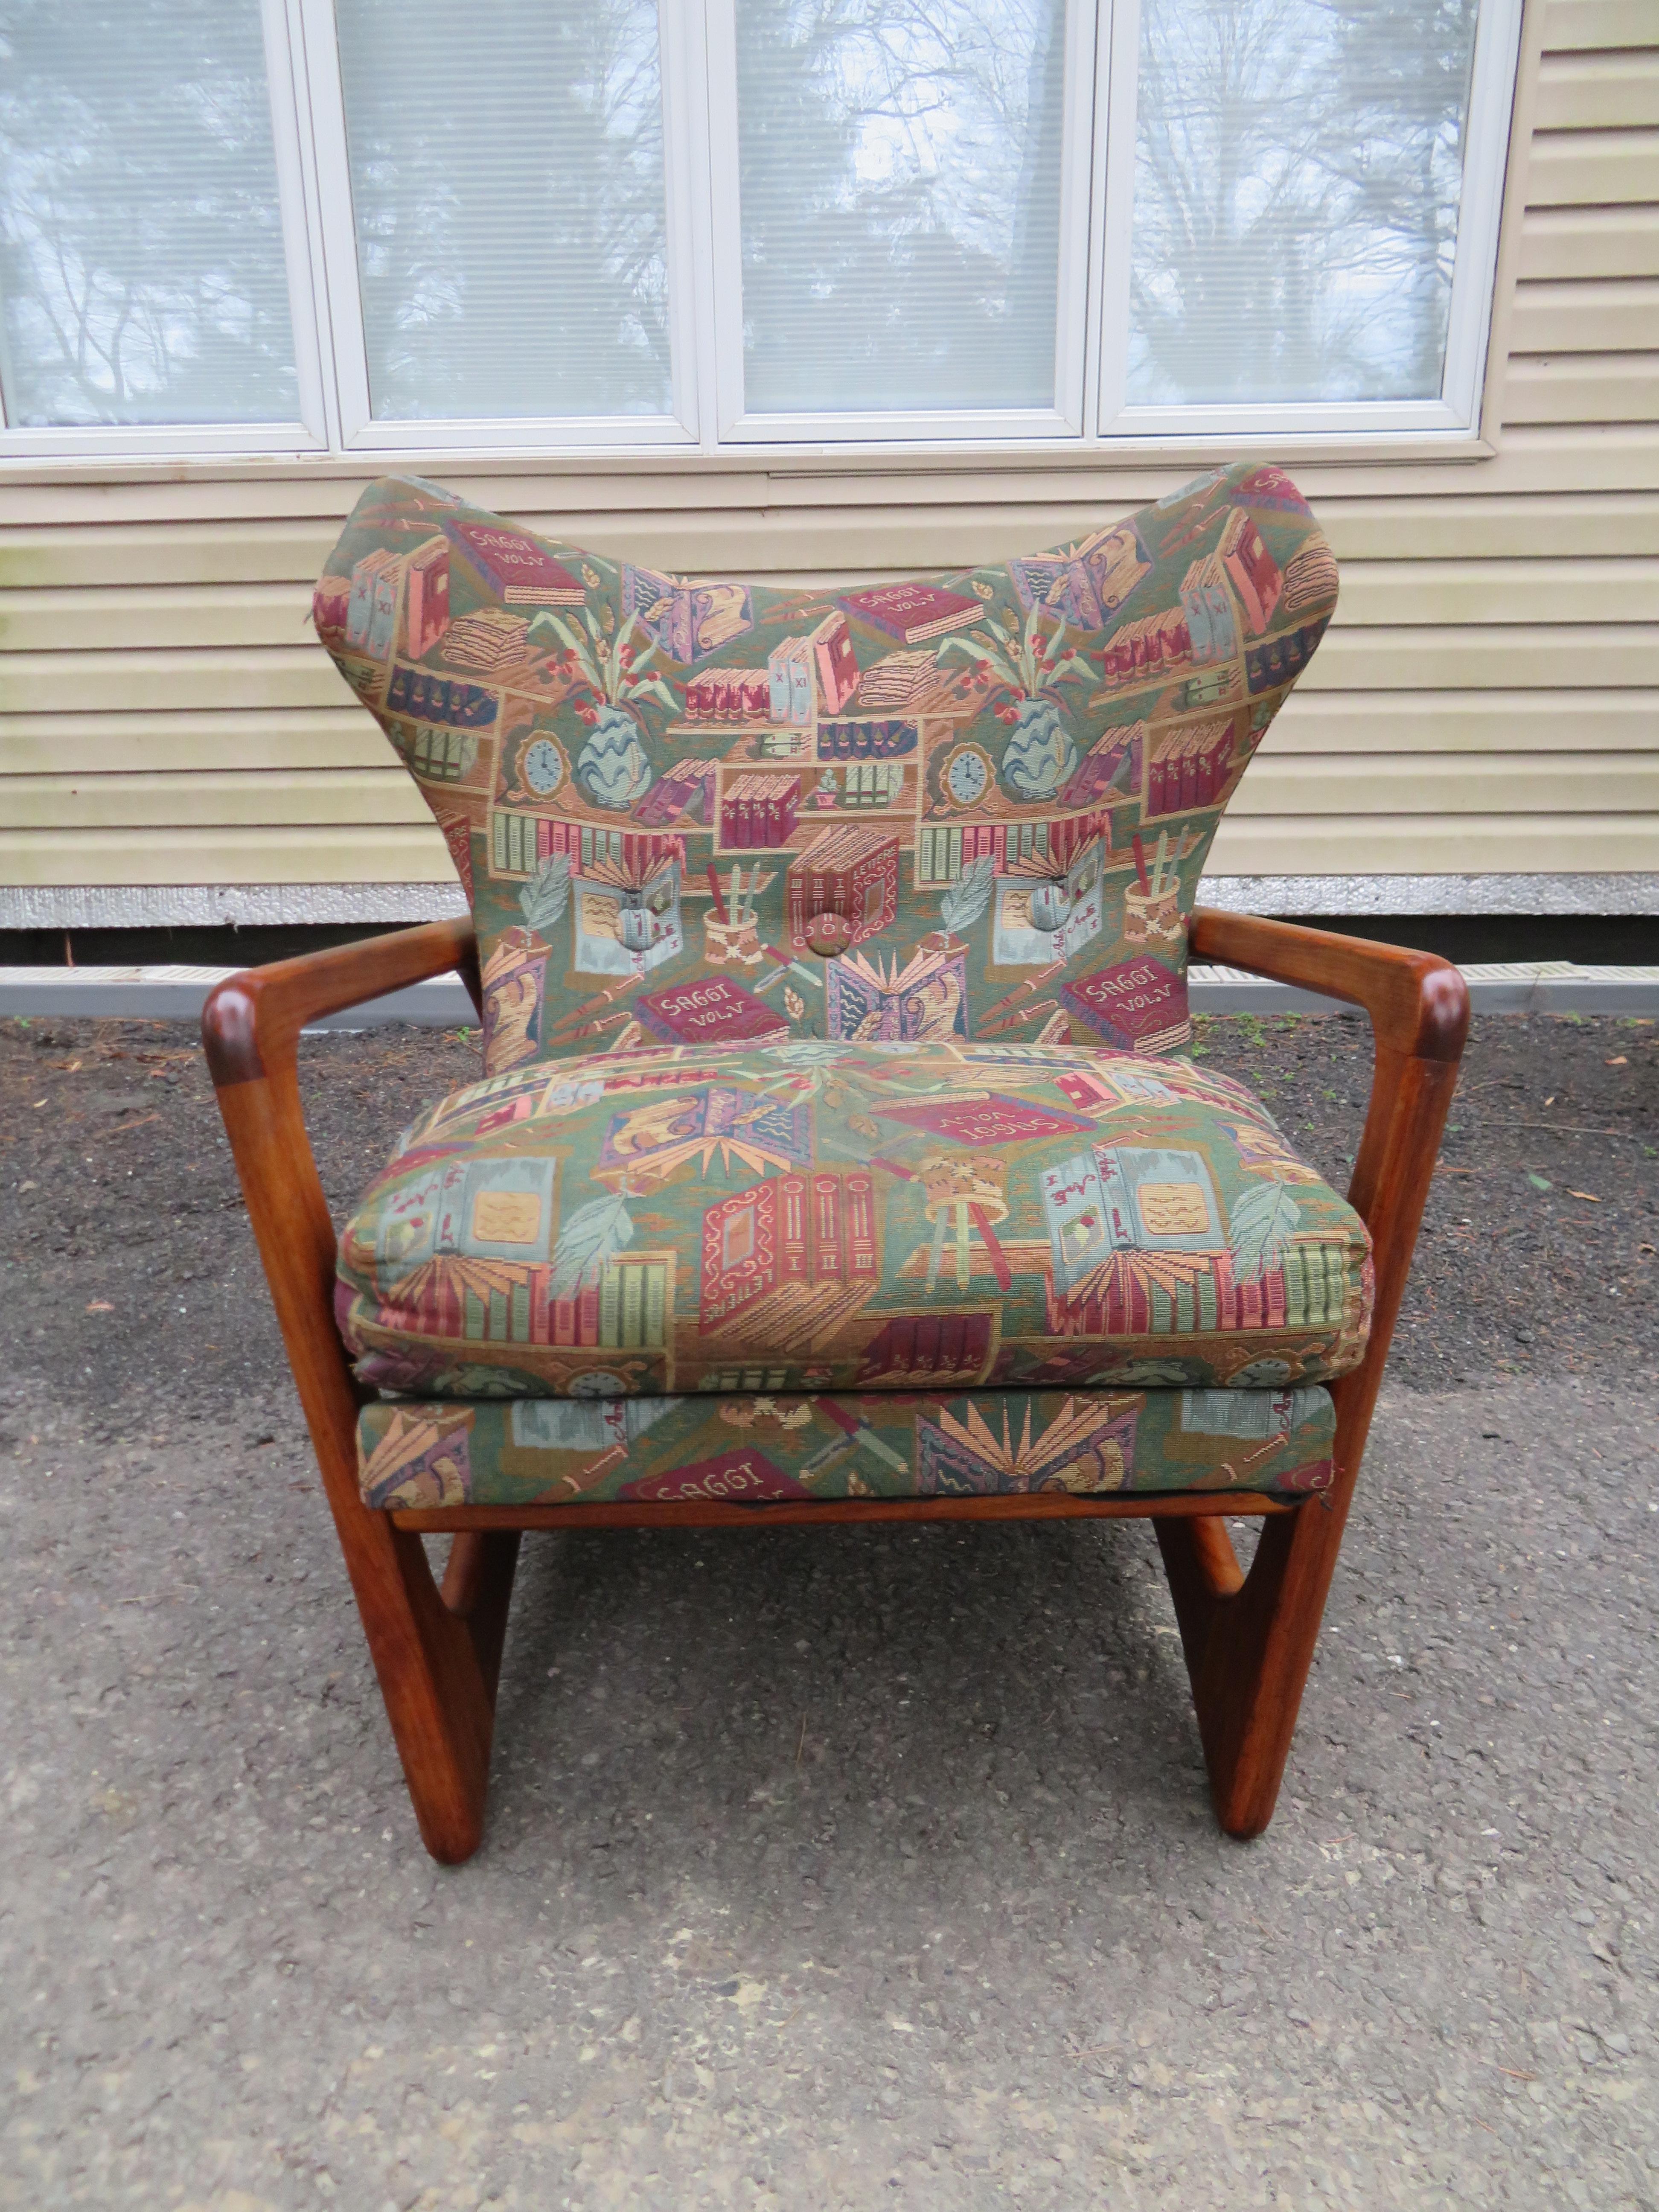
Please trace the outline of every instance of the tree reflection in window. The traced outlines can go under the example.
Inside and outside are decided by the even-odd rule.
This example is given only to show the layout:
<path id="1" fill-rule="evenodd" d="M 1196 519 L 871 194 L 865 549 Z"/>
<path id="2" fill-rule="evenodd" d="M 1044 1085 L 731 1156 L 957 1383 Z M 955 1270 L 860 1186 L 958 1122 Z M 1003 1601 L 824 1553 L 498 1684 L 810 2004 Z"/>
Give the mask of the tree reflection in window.
<path id="1" fill-rule="evenodd" d="M 737 0 L 737 26 L 745 396 L 750 411 L 1054 406 L 1054 398 L 1065 0 Z"/>
<path id="2" fill-rule="evenodd" d="M 1128 375 L 1130 404 L 1433 398 L 1441 394 L 1476 16 L 1474 0 L 1142 0 Z"/>
<path id="3" fill-rule="evenodd" d="M 0 380 L 11 426 L 292 421 L 298 412 L 297 382 L 258 0 L 0 0 Z"/>
<path id="4" fill-rule="evenodd" d="M 342 72 L 373 414 L 378 418 L 550 416 L 669 411 L 671 398 L 659 32 L 654 0 L 493 0 L 483 12 L 441 0 L 337 0 Z"/>

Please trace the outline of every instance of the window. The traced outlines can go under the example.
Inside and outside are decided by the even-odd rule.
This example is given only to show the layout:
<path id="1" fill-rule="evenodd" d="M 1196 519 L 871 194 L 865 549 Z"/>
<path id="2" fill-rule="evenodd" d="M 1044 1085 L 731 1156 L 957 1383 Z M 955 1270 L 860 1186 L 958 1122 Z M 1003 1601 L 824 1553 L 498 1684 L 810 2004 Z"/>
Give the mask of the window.
<path id="1" fill-rule="evenodd" d="M 492 0 L 484 36 L 447 0 L 338 0 L 338 53 L 351 224 L 339 241 L 356 265 L 366 380 L 358 404 L 368 421 L 672 414 L 671 349 L 667 321 L 666 212 L 659 28 L 654 0 Z"/>
<path id="2" fill-rule="evenodd" d="M 258 0 L 0 0 L 0 393 L 7 427 L 31 442 L 55 431 L 121 425 L 143 442 L 178 443 L 183 426 L 272 424 L 306 438 L 321 432 L 315 380 L 301 374 L 311 334 L 296 329 L 290 282 L 299 273 L 291 139 L 280 147 L 269 89 L 268 42 Z"/>
<path id="3" fill-rule="evenodd" d="M 1354 408 L 1442 404 L 1447 394 L 1451 309 L 1462 228 L 1480 221 L 1478 185 L 1503 146 L 1470 149 L 1477 0 L 1382 0 L 1334 7 L 1321 0 L 1142 0 L 1138 50 L 1133 167 L 1121 374 L 1126 420 L 1173 428 L 1200 413 L 1223 422 L 1242 408 L 1293 409 L 1305 422 Z"/>
<path id="4" fill-rule="evenodd" d="M 1075 390 L 1059 333 L 1060 294 L 1085 286 L 1087 189 L 1077 174 L 1079 149 L 1086 149 L 1091 56 L 1084 43 L 1068 56 L 1066 0 L 737 0 L 711 21 L 717 120 L 738 154 L 715 177 L 716 306 L 729 304 L 722 426 L 807 436 L 827 416 L 878 431 L 921 416 L 1058 431 L 1075 412 Z"/>
<path id="5" fill-rule="evenodd" d="M 1081 447 L 1194 438 L 1471 432 L 1478 416 L 1520 0 L 497 0 L 477 12 L 437 0 L 0 0 L 0 454 L 244 453 Z"/>

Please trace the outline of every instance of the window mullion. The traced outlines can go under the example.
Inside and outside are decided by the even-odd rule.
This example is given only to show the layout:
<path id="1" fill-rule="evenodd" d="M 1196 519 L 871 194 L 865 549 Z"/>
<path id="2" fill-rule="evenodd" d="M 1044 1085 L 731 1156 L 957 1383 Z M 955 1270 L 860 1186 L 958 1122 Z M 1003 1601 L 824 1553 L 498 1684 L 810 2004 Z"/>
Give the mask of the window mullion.
<path id="1" fill-rule="evenodd" d="M 660 42 L 670 331 L 673 414 L 684 430 L 708 448 L 718 435 L 714 394 L 714 289 L 711 281 L 713 220 L 709 168 L 714 136 L 708 106 L 708 33 L 703 0 L 659 0 Z"/>
<path id="2" fill-rule="evenodd" d="M 697 0 L 705 19 L 710 246 L 702 278 L 708 295 L 715 438 L 724 444 L 745 411 L 743 331 L 744 318 L 735 0 Z"/>
<path id="3" fill-rule="evenodd" d="M 1099 434 L 1105 434 L 1124 406 L 1127 385 L 1133 211 L 1136 149 L 1136 112 L 1140 18 L 1139 0 L 1109 0 L 1109 25 L 1102 40 L 1096 170 L 1096 208 L 1100 225 L 1097 389 L 1093 422 Z"/>
<path id="4" fill-rule="evenodd" d="M 333 450 L 339 444 L 329 315 L 318 223 L 319 204 L 299 0 L 261 0 L 275 148 L 303 425 L 319 446 Z"/>
<path id="5" fill-rule="evenodd" d="M 350 449 L 360 439 L 372 415 L 337 36 L 333 0 L 286 0 L 298 21 L 315 214 L 313 234 L 320 299 L 326 303 L 324 327 L 329 337 L 331 430 L 336 449 Z"/>
<path id="6" fill-rule="evenodd" d="M 1093 138 L 1096 126 L 1095 62 L 1098 19 L 1109 16 L 1110 0 L 1068 0 L 1065 31 L 1065 94 L 1059 234 L 1060 264 L 1056 304 L 1054 409 L 1074 435 L 1087 432 L 1086 400 L 1092 263 Z"/>

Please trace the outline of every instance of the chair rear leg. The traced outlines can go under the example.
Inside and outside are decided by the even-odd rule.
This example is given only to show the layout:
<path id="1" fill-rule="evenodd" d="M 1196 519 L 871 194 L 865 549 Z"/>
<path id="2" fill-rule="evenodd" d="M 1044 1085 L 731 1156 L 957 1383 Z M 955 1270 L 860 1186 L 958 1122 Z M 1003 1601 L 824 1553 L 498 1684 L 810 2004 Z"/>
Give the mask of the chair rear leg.
<path id="1" fill-rule="evenodd" d="M 496 1693 L 507 1616 L 521 1540 L 520 1531 L 498 1532 L 462 1531 L 454 1537 L 440 1591 L 445 1607 L 467 1624 L 488 1694 L 493 1705 Z"/>
<path id="2" fill-rule="evenodd" d="M 1350 1483 L 1330 1510 L 1322 1497 L 1264 1522 L 1255 1557 L 1247 1574 L 1241 1574 L 1222 1522 L 1158 1517 L 1154 1523 L 1175 1604 L 1218 1822 L 1227 1834 L 1247 1839 L 1265 1831 L 1273 1814 L 1339 1547 Z"/>

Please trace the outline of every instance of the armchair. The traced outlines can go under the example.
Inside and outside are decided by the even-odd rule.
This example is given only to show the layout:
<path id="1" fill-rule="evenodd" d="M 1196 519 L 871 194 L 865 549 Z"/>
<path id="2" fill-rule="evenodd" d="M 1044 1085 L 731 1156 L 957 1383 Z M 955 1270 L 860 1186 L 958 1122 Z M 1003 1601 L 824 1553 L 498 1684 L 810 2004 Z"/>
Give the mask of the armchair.
<path id="1" fill-rule="evenodd" d="M 1218 1820 L 1231 1836 L 1255 1837 L 1269 1823 L 1283 1774 L 1467 1032 L 1468 992 L 1455 967 L 1429 956 L 1199 907 L 1190 919 L 1193 954 L 1340 999 L 1365 1010 L 1374 1030 L 1376 1073 L 1347 1196 L 1370 1233 L 1376 1301 L 1362 1358 L 1333 1385 L 1336 1424 L 1330 1486 L 1301 1498 L 1232 1489 L 1121 1496 L 1040 1488 L 1014 1493 L 734 1503 L 712 1498 L 380 1509 L 366 1504 L 360 1480 L 358 1417 L 366 1398 L 335 1319 L 337 1240 L 305 1127 L 295 1061 L 305 1024 L 425 978 L 458 969 L 479 1002 L 477 947 L 471 924 L 440 923 L 251 971 L 223 981 L 209 997 L 202 1025 L 212 1078 L 423 1842 L 438 1861 L 464 1862 L 481 1841 L 498 1672 L 521 1534 L 575 1526 L 702 1525 L 755 1529 L 813 1522 L 1077 1516 L 1153 1519 L 1176 1605 Z M 1238 1567 L 1223 1516 L 1261 1517 L 1264 1529 L 1248 1575 Z M 441 1585 L 433 1577 L 422 1538 L 447 1532 L 454 1537 Z"/>
<path id="2" fill-rule="evenodd" d="M 233 978 L 210 999 L 204 1024 L 216 1085 L 424 1840 L 441 1860 L 465 1859 L 480 1839 L 496 1677 L 520 1536 L 535 1528 L 1052 1516 L 1153 1517 L 1170 1580 L 1221 1824 L 1249 1836 L 1270 1818 L 1417 1230 L 1468 1017 L 1462 981 L 1441 961 L 1194 908 L 1215 825 L 1335 606 L 1336 564 L 1310 511 L 1283 471 L 1253 462 L 1214 471 L 1073 545 L 951 576 L 805 592 L 675 575 L 538 538 L 426 482 L 386 479 L 361 498 L 314 596 L 318 635 L 422 789 L 473 905 L 473 927 L 437 926 Z M 422 1112 L 337 1239 L 304 1135 L 295 1055 L 307 1019 L 457 967 L 480 1010 L 485 1076 Z M 1376 1035 L 1376 1079 L 1347 1201 L 1328 1186 L 1244 1086 L 1185 1060 L 1188 951 L 1312 987 L 1365 1007 Z M 1266 1523 L 1248 1576 L 1233 1558 L 1224 1516 Z M 441 1589 L 422 1547 L 437 1532 L 454 1538 Z"/>

